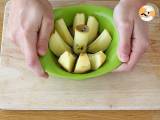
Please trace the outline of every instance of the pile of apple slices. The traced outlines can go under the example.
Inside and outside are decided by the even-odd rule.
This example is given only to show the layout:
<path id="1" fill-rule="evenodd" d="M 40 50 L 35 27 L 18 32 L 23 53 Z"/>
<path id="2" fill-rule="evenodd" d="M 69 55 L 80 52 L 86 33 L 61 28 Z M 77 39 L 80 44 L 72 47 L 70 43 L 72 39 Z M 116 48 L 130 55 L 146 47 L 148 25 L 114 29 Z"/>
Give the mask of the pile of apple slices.
<path id="1" fill-rule="evenodd" d="M 98 36 L 98 32 L 99 24 L 97 20 L 94 16 L 89 16 L 88 18 L 87 25 L 85 25 L 85 14 L 81 13 L 77 13 L 74 19 L 72 30 L 68 28 L 66 24 L 62 18 L 57 20 L 55 23 L 55 32 L 53 33 L 49 42 L 49 46 L 52 52 L 59 58 L 58 62 L 66 71 L 70 72 L 79 73 L 83 73 L 87 72 L 91 70 L 96 70 L 102 66 L 106 60 L 106 56 L 103 52 L 107 49 L 111 41 L 111 37 L 109 33 L 105 28 L 102 33 Z"/>

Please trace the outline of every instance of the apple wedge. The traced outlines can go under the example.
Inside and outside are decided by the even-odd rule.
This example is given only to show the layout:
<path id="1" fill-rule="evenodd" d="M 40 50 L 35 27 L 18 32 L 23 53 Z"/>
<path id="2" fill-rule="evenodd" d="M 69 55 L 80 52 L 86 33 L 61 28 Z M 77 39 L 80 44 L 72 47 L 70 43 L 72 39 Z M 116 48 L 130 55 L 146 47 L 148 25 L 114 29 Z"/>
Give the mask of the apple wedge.
<path id="1" fill-rule="evenodd" d="M 81 53 L 79 57 L 75 66 L 75 68 L 74 72 L 77 73 L 84 73 L 90 70 L 91 68 L 91 66 L 88 55 L 85 53 Z"/>
<path id="2" fill-rule="evenodd" d="M 76 57 L 71 53 L 67 51 L 66 51 L 59 57 L 58 61 L 59 63 L 66 71 L 71 72 L 73 71 L 73 68 L 75 63 Z"/>
<path id="3" fill-rule="evenodd" d="M 93 16 L 89 16 L 88 18 L 87 25 L 89 28 L 89 39 L 88 44 L 90 44 L 94 39 L 95 41 L 95 39 L 97 36 L 99 24 L 95 17 Z"/>
<path id="4" fill-rule="evenodd" d="M 88 46 L 88 50 L 87 51 L 91 53 L 95 53 L 99 51 L 105 51 L 108 47 L 111 41 L 111 37 L 109 33 L 105 28 L 98 38 L 94 41 Z"/>
<path id="5" fill-rule="evenodd" d="M 70 45 L 71 46 L 73 46 L 73 38 L 66 25 L 63 19 L 60 19 L 56 21 L 55 24 L 55 28 L 60 35 L 66 43 Z"/>
<path id="6" fill-rule="evenodd" d="M 101 67 L 104 63 L 106 59 L 106 55 L 101 51 L 98 52 L 94 54 L 88 54 L 89 59 L 91 64 L 91 70 L 96 70 Z"/>
<path id="7" fill-rule="evenodd" d="M 75 30 L 74 43 L 74 44 L 73 48 L 75 53 L 78 54 L 86 52 L 87 48 L 88 40 L 88 33 L 89 31 L 88 26 L 84 25 L 78 25 Z"/>
<path id="8" fill-rule="evenodd" d="M 77 13 L 74 19 L 73 26 L 73 31 L 75 31 L 76 26 L 81 25 L 85 25 L 85 14 L 83 13 Z"/>
<path id="9" fill-rule="evenodd" d="M 52 52 L 57 56 L 58 56 L 58 57 L 66 51 L 72 52 L 71 51 L 71 49 L 69 45 L 66 45 L 68 44 L 64 42 L 64 41 L 58 33 L 56 30 L 55 33 L 53 33 L 49 41 L 49 46 Z"/>

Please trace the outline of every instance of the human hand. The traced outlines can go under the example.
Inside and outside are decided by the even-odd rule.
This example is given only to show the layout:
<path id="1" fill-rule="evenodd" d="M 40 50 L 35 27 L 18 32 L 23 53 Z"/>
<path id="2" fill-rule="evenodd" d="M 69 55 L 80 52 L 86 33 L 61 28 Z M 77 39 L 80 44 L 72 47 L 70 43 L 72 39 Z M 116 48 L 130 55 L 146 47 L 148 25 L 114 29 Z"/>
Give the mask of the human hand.
<path id="1" fill-rule="evenodd" d="M 11 3 L 11 8 L 9 18 L 9 35 L 11 40 L 18 46 L 19 46 L 21 50 L 25 57 L 26 62 L 33 72 L 37 74 L 38 76 L 47 78 L 48 74 L 44 72 L 41 65 L 39 60 L 39 56 L 43 56 L 47 52 L 48 46 L 48 41 L 50 37 L 51 31 L 52 33 L 53 23 L 52 12 L 52 8 L 48 0 L 12 0 Z"/>
<path id="2" fill-rule="evenodd" d="M 117 52 L 119 58 L 122 63 L 123 61 L 123 63 L 119 68 L 115 70 L 116 72 L 129 71 L 133 69 L 135 65 L 149 45 L 147 29 L 147 24 L 139 18 L 138 13 L 139 8 L 144 4 L 142 1 L 137 0 L 132 0 L 127 2 L 127 0 L 121 0 L 114 10 L 114 19 L 116 23 L 117 28 L 119 33 L 119 38 L 120 38 L 119 42 L 119 46 Z"/>

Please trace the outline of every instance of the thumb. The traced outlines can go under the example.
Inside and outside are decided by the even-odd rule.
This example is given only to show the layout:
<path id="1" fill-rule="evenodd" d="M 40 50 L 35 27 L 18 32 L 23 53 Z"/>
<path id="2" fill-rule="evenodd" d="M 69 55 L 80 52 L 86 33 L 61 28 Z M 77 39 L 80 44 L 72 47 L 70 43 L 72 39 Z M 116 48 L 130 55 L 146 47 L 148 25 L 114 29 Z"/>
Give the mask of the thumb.
<path id="1" fill-rule="evenodd" d="M 37 48 L 38 46 L 37 50 L 38 48 L 38 54 L 42 56 L 45 55 L 46 51 L 47 53 L 48 47 L 48 43 L 50 36 L 51 33 L 53 29 L 53 20 L 50 18 L 51 19 L 47 18 L 43 18 L 41 25 L 41 26 L 39 34 L 39 38 L 37 46 L 38 44 Z"/>
<path id="2" fill-rule="evenodd" d="M 120 25 L 117 25 L 119 34 L 119 44 L 118 49 L 117 53 L 118 51 L 118 56 L 122 63 L 123 62 L 128 62 L 129 60 L 130 55 L 131 51 L 131 44 L 132 30 L 132 24 L 126 23 L 120 23 Z"/>

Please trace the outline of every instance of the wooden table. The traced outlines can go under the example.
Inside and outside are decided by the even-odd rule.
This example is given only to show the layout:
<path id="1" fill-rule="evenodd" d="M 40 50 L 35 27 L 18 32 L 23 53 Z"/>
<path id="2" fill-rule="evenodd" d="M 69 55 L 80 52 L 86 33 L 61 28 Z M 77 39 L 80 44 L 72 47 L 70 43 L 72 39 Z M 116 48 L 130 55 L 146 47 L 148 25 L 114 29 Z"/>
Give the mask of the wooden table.
<path id="1" fill-rule="evenodd" d="M 52 119 L 54 118 L 56 120 L 63 119 L 67 120 L 72 119 L 77 119 L 81 120 L 85 119 L 89 120 L 91 119 L 100 120 L 98 119 L 105 120 L 142 120 L 159 120 L 160 116 L 160 112 L 158 111 L 7 111 L 1 110 L 0 113 L 0 119 L 5 120 L 17 120 L 21 119 L 25 120 L 32 119 L 40 119 L 38 120 L 47 119 Z M 0 15 L 1 13 L 0 20 L 0 26 L 3 26 L 2 25 L 2 16 L 4 5 L 4 0 L 1 0 L 0 3 Z M 0 38 L 1 36 L 2 27 L 0 27 Z"/>

